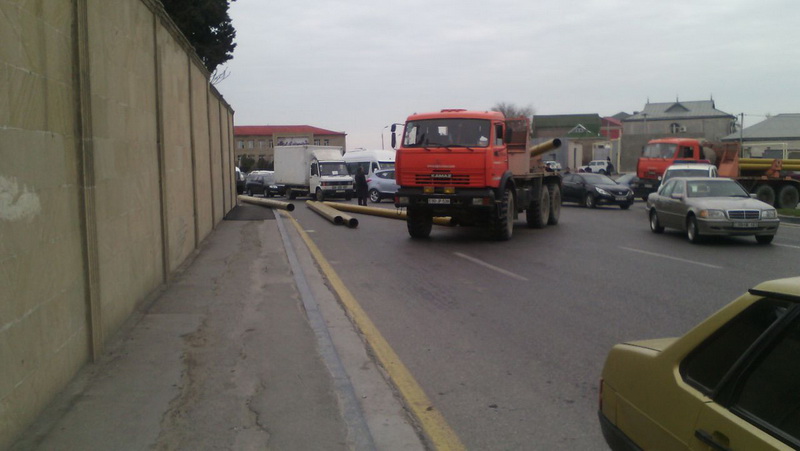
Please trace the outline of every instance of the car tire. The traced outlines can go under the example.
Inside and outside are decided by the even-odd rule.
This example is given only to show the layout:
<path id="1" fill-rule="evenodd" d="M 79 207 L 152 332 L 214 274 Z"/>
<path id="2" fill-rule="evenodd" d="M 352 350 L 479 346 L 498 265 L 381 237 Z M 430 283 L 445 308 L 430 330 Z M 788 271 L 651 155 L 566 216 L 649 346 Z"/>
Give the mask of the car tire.
<path id="1" fill-rule="evenodd" d="M 250 188 L 249 188 L 245 190 L 245 194 L 252 197 L 253 196 L 252 192 Z"/>
<path id="2" fill-rule="evenodd" d="M 687 218 L 686 228 L 687 232 L 687 237 L 691 243 L 696 244 L 702 242 L 702 237 L 699 231 L 697 223 L 697 219 L 692 215 Z"/>
<path id="3" fill-rule="evenodd" d="M 587 208 L 595 208 L 597 207 L 596 203 L 595 198 L 591 193 L 587 193 L 584 198 L 584 206 Z"/>
<path id="4" fill-rule="evenodd" d="M 652 209 L 649 215 L 651 232 L 659 234 L 664 232 L 664 228 L 658 220 L 657 214 L 655 210 L 656 209 Z"/>
<path id="5" fill-rule="evenodd" d="M 755 238 L 758 244 L 760 244 L 764 245 L 769 244 L 773 241 L 774 237 L 774 235 L 756 235 Z"/>
<path id="6" fill-rule="evenodd" d="M 374 188 L 369 191 L 369 198 L 372 203 L 380 203 L 382 199 L 380 193 Z"/>

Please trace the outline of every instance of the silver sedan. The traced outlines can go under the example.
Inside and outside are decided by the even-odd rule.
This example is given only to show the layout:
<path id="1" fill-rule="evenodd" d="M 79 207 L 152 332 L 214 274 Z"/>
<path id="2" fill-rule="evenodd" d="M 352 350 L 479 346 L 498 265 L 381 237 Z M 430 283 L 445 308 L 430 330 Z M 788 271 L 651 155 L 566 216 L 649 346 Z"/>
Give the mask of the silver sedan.
<path id="1" fill-rule="evenodd" d="M 753 198 L 737 181 L 726 178 L 687 177 L 679 177 L 668 180 L 659 191 L 650 195 L 647 200 L 647 209 L 649 216 L 651 230 L 655 233 L 661 233 L 666 227 L 686 231 L 689 240 L 694 243 L 700 242 L 704 236 L 715 235 L 742 236 L 753 235 L 759 244 L 768 244 L 772 241 L 780 223 L 775 209 L 768 204 Z"/>

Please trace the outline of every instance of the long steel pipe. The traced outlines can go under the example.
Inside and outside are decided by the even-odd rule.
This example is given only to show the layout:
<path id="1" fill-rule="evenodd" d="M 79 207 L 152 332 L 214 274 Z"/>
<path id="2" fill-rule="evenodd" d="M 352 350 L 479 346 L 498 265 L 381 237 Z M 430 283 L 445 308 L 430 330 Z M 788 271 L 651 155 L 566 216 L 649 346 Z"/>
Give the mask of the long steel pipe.
<path id="1" fill-rule="evenodd" d="M 260 198 L 256 198 L 251 196 L 243 195 L 238 195 L 238 199 L 245 203 L 249 203 L 268 207 L 281 209 L 289 211 L 293 211 L 295 208 L 294 204 L 287 202 L 279 201 L 270 199 Z"/>
<path id="2" fill-rule="evenodd" d="M 331 202 L 327 201 L 323 203 L 335 209 L 339 210 L 384 217 L 392 219 L 406 220 L 406 212 L 402 210 L 373 207 L 361 206 L 338 202 Z M 444 226 L 450 226 L 452 225 L 450 217 L 433 217 L 433 224 Z"/>
<path id="3" fill-rule="evenodd" d="M 331 222 L 337 225 L 344 224 L 351 228 L 354 228 L 358 226 L 358 220 L 329 206 L 324 203 L 310 200 L 306 202 L 307 206 Z"/>

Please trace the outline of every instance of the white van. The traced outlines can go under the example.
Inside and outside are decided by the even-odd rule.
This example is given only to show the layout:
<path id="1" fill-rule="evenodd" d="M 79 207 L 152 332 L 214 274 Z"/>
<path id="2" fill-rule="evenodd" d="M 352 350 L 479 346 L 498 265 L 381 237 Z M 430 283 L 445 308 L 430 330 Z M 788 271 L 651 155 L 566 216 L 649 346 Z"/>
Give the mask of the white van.
<path id="1" fill-rule="evenodd" d="M 376 170 L 394 169 L 395 165 L 395 150 L 368 150 L 360 148 L 352 150 L 346 152 L 343 157 L 349 173 L 355 176 L 358 167 L 362 167 L 365 173 L 369 178 Z"/>

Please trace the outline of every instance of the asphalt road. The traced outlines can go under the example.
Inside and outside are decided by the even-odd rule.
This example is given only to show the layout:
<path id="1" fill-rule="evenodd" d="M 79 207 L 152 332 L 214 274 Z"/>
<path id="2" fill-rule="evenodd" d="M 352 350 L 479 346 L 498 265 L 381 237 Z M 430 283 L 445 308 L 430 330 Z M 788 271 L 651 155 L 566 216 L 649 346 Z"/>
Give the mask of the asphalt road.
<path id="1" fill-rule="evenodd" d="M 659 235 L 651 233 L 641 201 L 626 211 L 611 206 L 592 210 L 564 204 L 560 224 L 540 230 L 528 229 L 522 216 L 517 222 L 512 240 L 505 242 L 488 241 L 479 229 L 434 227 L 430 240 L 410 240 L 403 221 L 353 214 L 361 222 L 356 230 L 332 225 L 298 202 L 295 216 L 468 449 L 606 449 L 597 421 L 598 380 L 607 351 L 615 343 L 628 340 L 680 335 L 752 286 L 764 280 L 800 275 L 800 226 L 783 224 L 771 246 L 758 245 L 752 237 L 715 239 L 701 245 L 690 244 L 683 233 L 668 231 Z M 388 201 L 380 206 L 394 208 Z"/>

